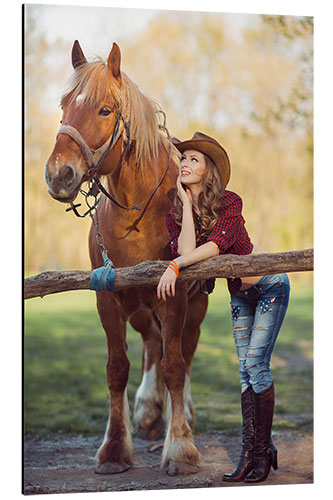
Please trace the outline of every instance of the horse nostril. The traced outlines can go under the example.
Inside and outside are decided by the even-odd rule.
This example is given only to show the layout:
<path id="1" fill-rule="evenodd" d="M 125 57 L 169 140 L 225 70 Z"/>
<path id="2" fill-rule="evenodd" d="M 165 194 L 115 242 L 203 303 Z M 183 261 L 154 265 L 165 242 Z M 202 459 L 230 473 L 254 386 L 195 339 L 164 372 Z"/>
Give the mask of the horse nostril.
<path id="1" fill-rule="evenodd" d="M 66 165 L 63 169 L 62 174 L 62 178 L 63 180 L 67 185 L 71 183 L 75 177 L 76 175 L 74 168 L 68 165 Z"/>

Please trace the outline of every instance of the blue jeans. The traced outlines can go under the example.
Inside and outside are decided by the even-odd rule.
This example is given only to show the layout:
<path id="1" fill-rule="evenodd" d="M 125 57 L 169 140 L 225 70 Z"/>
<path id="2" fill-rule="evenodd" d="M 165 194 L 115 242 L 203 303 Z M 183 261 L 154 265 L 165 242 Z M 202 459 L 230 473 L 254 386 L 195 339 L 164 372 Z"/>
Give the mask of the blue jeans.
<path id="1" fill-rule="evenodd" d="M 273 349 L 287 309 L 290 290 L 289 279 L 286 274 L 275 274 L 262 277 L 256 284 L 245 290 L 239 292 L 231 297 L 231 310 L 233 326 L 233 332 L 239 363 L 239 370 L 242 393 L 250 386 L 253 387 L 254 392 L 259 393 L 270 387 L 273 381 L 270 369 L 270 361 Z"/>

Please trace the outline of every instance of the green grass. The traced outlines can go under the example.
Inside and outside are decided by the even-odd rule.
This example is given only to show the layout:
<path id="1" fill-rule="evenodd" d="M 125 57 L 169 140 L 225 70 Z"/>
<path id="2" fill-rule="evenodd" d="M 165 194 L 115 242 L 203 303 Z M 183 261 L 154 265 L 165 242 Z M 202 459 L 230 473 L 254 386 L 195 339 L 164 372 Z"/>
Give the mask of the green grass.
<path id="1" fill-rule="evenodd" d="M 107 359 L 106 338 L 96 310 L 94 293 L 87 291 L 61 293 L 40 299 L 31 299 L 25 302 L 25 430 L 27 435 L 48 436 L 57 433 L 90 435 L 103 434 L 108 414 L 108 395 L 105 372 Z M 220 281 L 211 297 L 208 313 L 202 326 L 202 331 L 192 370 L 192 394 L 195 406 L 197 432 L 220 430 L 232 434 L 240 432 L 240 418 L 238 366 L 231 328 L 229 298 L 224 281 Z M 310 285 L 292 284 L 292 292 L 288 312 L 273 354 L 272 367 L 276 388 L 275 430 L 312 432 L 312 391 L 313 387 L 312 366 L 313 318 L 313 290 Z M 141 345 L 140 336 L 128 326 L 127 340 L 129 357 L 131 364 L 128 393 L 131 408 L 133 409 L 134 395 L 141 378 Z"/>

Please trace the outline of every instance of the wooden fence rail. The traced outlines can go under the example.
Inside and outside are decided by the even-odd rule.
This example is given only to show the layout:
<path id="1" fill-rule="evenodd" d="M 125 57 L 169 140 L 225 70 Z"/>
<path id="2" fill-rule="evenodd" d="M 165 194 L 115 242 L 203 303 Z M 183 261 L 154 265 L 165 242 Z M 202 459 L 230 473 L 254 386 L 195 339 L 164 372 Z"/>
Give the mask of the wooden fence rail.
<path id="1" fill-rule="evenodd" d="M 304 250 L 276 253 L 268 253 L 245 255 L 220 255 L 181 269 L 179 279 L 186 281 L 209 278 L 230 278 L 252 276 L 288 272 L 313 271 L 313 249 Z M 24 279 L 24 299 L 36 297 L 66 291 L 82 289 L 89 289 L 90 280 L 92 271 L 67 270 L 63 271 L 47 271 L 34 276 Z M 116 289 L 139 286 L 157 285 L 162 274 L 168 265 L 168 261 L 146 261 L 131 267 L 121 268 L 115 268 L 115 285 Z"/>

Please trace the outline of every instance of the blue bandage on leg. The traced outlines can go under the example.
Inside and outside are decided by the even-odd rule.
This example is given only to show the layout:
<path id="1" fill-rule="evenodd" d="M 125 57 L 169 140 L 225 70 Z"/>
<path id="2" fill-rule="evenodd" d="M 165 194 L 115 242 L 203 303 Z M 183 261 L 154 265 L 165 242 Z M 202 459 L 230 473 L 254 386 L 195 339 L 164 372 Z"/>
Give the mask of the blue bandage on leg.
<path id="1" fill-rule="evenodd" d="M 106 258 L 104 261 L 104 266 L 93 270 L 90 282 L 89 289 L 97 291 L 115 291 L 114 283 L 115 285 L 115 271 L 113 263 L 110 259 Z"/>

